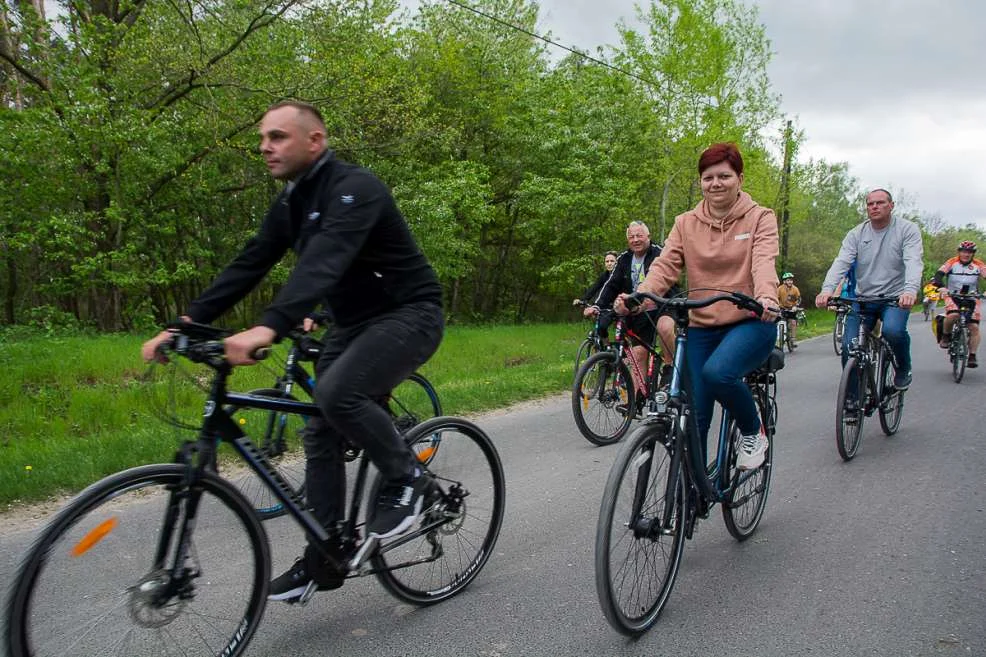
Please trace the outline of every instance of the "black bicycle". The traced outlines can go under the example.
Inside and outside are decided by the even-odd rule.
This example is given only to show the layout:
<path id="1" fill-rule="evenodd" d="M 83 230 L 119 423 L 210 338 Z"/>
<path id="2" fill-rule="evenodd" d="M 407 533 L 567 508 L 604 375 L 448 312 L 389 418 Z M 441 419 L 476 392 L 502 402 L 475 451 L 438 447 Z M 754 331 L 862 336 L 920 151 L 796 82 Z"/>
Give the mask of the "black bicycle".
<path id="1" fill-rule="evenodd" d="M 850 341 L 848 357 L 842 372 L 836 404 L 836 439 L 838 452 L 844 460 L 849 461 L 856 455 L 860 444 L 864 419 L 878 411 L 882 431 L 888 436 L 897 432 L 902 417 L 904 392 L 894 386 L 897 364 L 889 345 L 881 334 L 881 323 L 879 319 L 868 321 L 881 312 L 883 306 L 896 305 L 897 297 L 861 297 L 851 300 L 835 298 L 829 300 L 829 307 L 843 307 L 848 312 L 860 314 L 858 335 Z M 873 330 L 867 330 L 866 323 L 873 323 Z"/>
<path id="2" fill-rule="evenodd" d="M 666 305 L 664 310 L 676 320 L 675 360 L 669 389 L 651 391 L 645 421 L 626 441 L 611 468 L 601 502 L 595 545 L 595 572 L 598 597 L 605 617 L 616 630 L 630 636 L 640 635 L 655 623 L 670 595 L 680 565 L 685 539 L 691 538 L 697 518 L 706 517 L 715 504 L 720 502 L 727 531 L 741 542 L 756 530 L 764 512 L 773 464 L 773 441 L 776 425 L 776 372 L 783 367 L 783 352 L 775 349 L 765 363 L 746 377 L 771 444 L 760 467 L 747 471 L 738 470 L 735 463 L 742 435 L 728 411 L 722 410 L 718 447 L 713 463 L 704 463 L 689 399 L 683 384 L 689 311 L 725 300 L 761 315 L 763 307 L 750 297 L 733 292 L 698 300 L 666 299 L 640 292 L 627 298 L 629 302 L 647 299 Z"/>
<path id="3" fill-rule="evenodd" d="M 634 418 L 641 412 L 646 397 L 661 386 L 661 352 L 631 330 L 623 317 L 616 316 L 614 324 L 614 338 L 606 350 L 592 355 L 583 363 L 576 375 L 572 390 L 572 407 L 574 420 L 581 434 L 591 443 L 602 446 L 618 442 L 627 432 Z M 630 351 L 635 344 L 645 347 L 648 353 L 647 372 L 641 372 Z M 638 391 L 634 381 L 642 387 Z"/>
<path id="4" fill-rule="evenodd" d="M 834 351 L 837 356 L 841 356 L 843 348 L 843 339 L 848 311 L 848 305 L 839 304 L 835 306 L 836 318 L 833 328 L 833 334 L 832 332 Z"/>
<path id="5" fill-rule="evenodd" d="M 244 431 L 252 436 L 269 461 L 277 467 L 281 475 L 299 495 L 304 495 L 304 459 L 298 456 L 297 449 L 307 417 L 295 414 L 252 408 L 239 408 L 231 405 L 227 410 L 236 420 Z M 290 347 L 283 361 L 283 371 L 278 375 L 272 387 L 252 390 L 249 395 L 296 400 L 295 392 L 298 388 L 313 400 L 315 380 L 302 364 L 307 361 L 316 363 L 324 347 L 323 343 L 310 334 L 299 330 L 289 332 Z M 389 413 L 398 432 L 404 433 L 426 420 L 442 415 L 442 408 L 437 394 L 431 383 L 419 373 L 413 373 L 378 403 Z M 285 507 L 262 480 L 248 473 L 235 478 L 235 483 L 252 503 L 261 519 L 266 520 L 284 515 Z M 346 449 L 346 460 L 355 460 L 359 450 L 349 445 Z"/>
<path id="6" fill-rule="evenodd" d="M 605 351 L 610 347 L 604 333 L 599 332 L 601 327 L 609 328 L 614 316 L 614 311 L 610 309 L 601 309 L 594 319 L 592 327 L 580 344 L 576 354 L 574 372 L 577 374 L 582 364 L 591 355 Z M 581 301 L 575 306 L 584 307 L 588 304 Z"/>
<path id="7" fill-rule="evenodd" d="M 978 301 L 982 297 L 978 294 L 958 293 L 950 293 L 949 296 L 958 308 L 951 330 L 949 337 L 948 355 L 952 366 L 953 379 L 957 384 L 962 381 L 967 366 L 970 349 L 970 331 L 969 326 Z"/>
<path id="8" fill-rule="evenodd" d="M 262 618 L 271 574 L 271 554 L 265 530 L 252 505 L 235 486 L 213 470 L 218 443 L 228 442 L 251 470 L 266 483 L 323 557 L 351 577 L 374 574 L 385 588 L 401 601 L 422 605 L 443 601 L 462 591 L 475 579 L 492 553 L 502 523 L 505 500 L 504 474 L 497 451 L 487 435 L 476 425 L 460 418 L 440 417 L 423 422 L 404 435 L 431 482 L 419 520 L 407 533 L 376 544 L 356 563 L 363 525 L 358 516 L 365 495 L 371 515 L 381 486 L 380 476 L 369 478 L 369 459 L 361 455 L 345 521 L 338 525 L 345 557 L 340 560 L 327 546 L 330 533 L 315 520 L 300 498 L 226 410 L 229 406 L 303 415 L 316 412 L 314 405 L 286 399 L 226 391 L 231 368 L 223 357 L 222 331 L 204 325 L 176 324 L 172 352 L 213 369 L 199 437 L 180 446 L 173 463 L 140 466 L 108 477 L 86 488 L 48 524 L 24 559 L 15 577 L 6 609 L 5 654 L 15 657 L 122 655 L 218 655 L 232 657 L 243 654 Z"/>

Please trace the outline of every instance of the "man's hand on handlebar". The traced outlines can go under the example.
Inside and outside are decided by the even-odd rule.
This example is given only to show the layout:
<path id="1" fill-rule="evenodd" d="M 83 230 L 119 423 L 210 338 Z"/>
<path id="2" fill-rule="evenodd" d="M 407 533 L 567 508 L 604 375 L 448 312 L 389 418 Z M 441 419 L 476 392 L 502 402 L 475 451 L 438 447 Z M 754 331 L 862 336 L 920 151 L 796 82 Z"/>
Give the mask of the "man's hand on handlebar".
<path id="1" fill-rule="evenodd" d="M 257 362 L 254 357 L 260 349 L 271 346 L 276 336 L 276 332 L 271 328 L 264 326 L 256 326 L 235 334 L 225 339 L 224 344 L 226 359 L 231 365 L 251 365 Z"/>
<path id="2" fill-rule="evenodd" d="M 909 309 L 914 306 L 917 300 L 916 294 L 910 293 L 905 293 L 899 296 L 898 302 L 898 306 L 905 309 Z"/>
<path id="3" fill-rule="evenodd" d="M 590 306 L 586 306 L 583 312 L 584 317 L 594 317 L 598 315 L 600 310 L 598 306 L 592 305 L 588 305 Z"/>

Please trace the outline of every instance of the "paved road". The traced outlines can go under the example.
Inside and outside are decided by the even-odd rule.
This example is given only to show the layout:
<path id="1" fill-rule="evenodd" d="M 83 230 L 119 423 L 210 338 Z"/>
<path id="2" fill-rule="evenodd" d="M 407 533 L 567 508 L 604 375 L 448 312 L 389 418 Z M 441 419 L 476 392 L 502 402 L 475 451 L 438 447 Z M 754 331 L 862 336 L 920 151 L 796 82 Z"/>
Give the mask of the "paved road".
<path id="1" fill-rule="evenodd" d="M 866 423 L 861 451 L 852 463 L 842 463 L 834 444 L 834 402 L 840 365 L 826 336 L 803 343 L 780 376 L 780 413 L 772 491 L 759 533 L 742 545 L 729 538 L 717 513 L 699 524 L 694 540 L 687 544 L 682 569 L 668 606 L 654 630 L 634 642 L 626 639 L 607 626 L 597 603 L 593 577 L 593 540 L 600 496 L 608 469 L 619 447 L 594 448 L 576 433 L 565 395 L 479 419 L 499 446 L 506 467 L 509 499 L 504 527 L 494 556 L 474 584 L 460 597 L 430 608 L 412 608 L 394 601 L 373 579 L 354 580 L 338 591 L 321 593 L 304 609 L 271 603 L 248 654 L 297 656 L 336 655 L 479 657 L 588 655 L 765 656 L 812 655 L 986 655 L 986 413 L 983 409 L 986 368 L 969 371 L 961 386 L 952 382 L 946 360 L 919 314 L 913 320 L 915 368 L 900 433 L 885 439 L 875 418 Z M 33 532 L 5 527 L 0 538 L 0 581 L 8 581 Z M 269 522 L 277 572 L 291 564 L 301 537 L 287 520 Z"/>

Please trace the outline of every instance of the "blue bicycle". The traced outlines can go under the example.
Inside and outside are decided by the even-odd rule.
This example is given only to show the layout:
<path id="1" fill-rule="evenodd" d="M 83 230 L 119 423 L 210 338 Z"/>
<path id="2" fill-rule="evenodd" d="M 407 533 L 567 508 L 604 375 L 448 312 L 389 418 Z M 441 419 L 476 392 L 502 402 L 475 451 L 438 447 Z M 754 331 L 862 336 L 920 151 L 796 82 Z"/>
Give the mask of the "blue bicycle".
<path id="1" fill-rule="evenodd" d="M 669 389 L 660 388 L 649 393 L 645 421 L 627 440 L 611 469 L 602 498 L 595 543 L 595 566 L 597 593 L 605 617 L 616 630 L 631 637 L 643 633 L 655 623 L 670 595 L 678 571 L 686 538 L 691 538 L 697 518 L 706 517 L 715 504 L 720 503 L 727 530 L 741 542 L 756 530 L 764 512 L 773 464 L 773 439 L 776 423 L 776 372 L 783 367 L 783 352 L 775 349 L 766 363 L 746 377 L 771 444 L 760 467 L 747 471 L 737 470 L 736 461 L 741 435 L 729 412 L 723 409 L 715 461 L 705 464 L 683 379 L 689 312 L 724 300 L 761 315 L 763 307 L 752 298 L 738 293 L 728 293 L 698 300 L 679 298 L 667 299 L 640 292 L 627 298 L 628 302 L 651 299 L 676 321 L 675 361 Z"/>

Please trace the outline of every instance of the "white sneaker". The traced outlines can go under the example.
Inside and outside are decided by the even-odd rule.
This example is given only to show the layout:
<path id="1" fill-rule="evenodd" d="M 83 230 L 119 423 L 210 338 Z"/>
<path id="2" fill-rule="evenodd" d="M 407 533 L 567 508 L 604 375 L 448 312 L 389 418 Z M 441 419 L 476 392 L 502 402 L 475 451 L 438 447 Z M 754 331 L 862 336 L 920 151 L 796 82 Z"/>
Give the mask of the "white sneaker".
<path id="1" fill-rule="evenodd" d="M 744 471 L 754 469 L 760 467 L 763 463 L 765 459 L 765 454 L 768 447 L 768 440 L 761 425 L 760 431 L 755 435 L 741 435 L 739 448 L 737 453 L 736 466 L 738 470 Z"/>

